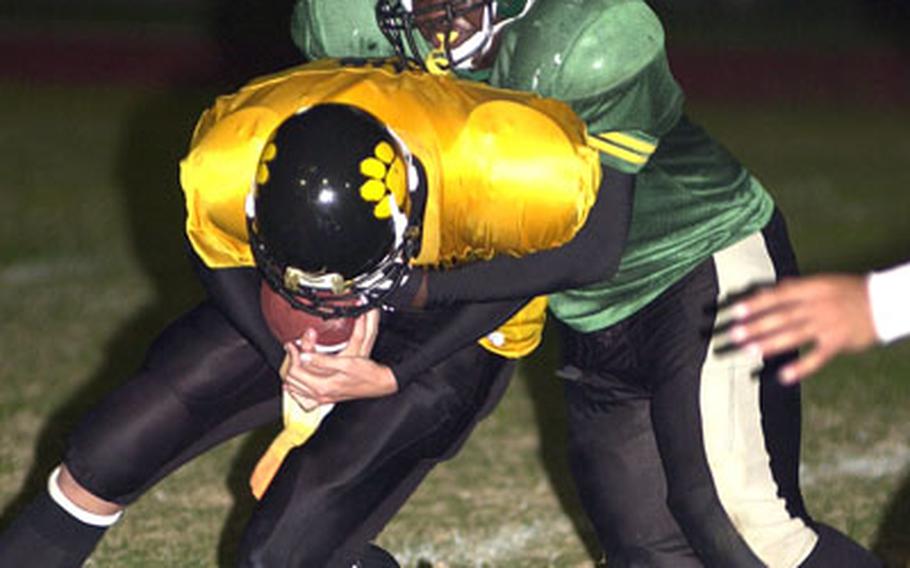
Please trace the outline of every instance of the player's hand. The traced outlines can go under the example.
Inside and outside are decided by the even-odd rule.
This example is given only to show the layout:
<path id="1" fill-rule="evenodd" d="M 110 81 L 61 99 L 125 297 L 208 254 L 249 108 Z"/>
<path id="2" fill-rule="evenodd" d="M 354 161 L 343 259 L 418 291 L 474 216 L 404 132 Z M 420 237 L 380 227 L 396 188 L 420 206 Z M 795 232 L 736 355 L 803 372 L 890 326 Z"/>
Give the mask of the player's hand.
<path id="1" fill-rule="evenodd" d="M 297 384 L 291 373 L 295 360 L 299 366 L 301 353 L 299 348 L 292 341 L 284 345 L 286 353 L 285 357 L 279 370 L 283 390 L 288 393 L 303 410 L 308 412 L 313 410 L 320 405 L 312 397 L 307 395 L 307 391 L 304 385 Z"/>
<path id="2" fill-rule="evenodd" d="M 358 316 L 355 322 L 354 328 L 345 348 L 338 353 L 339 356 L 358 357 L 368 357 L 371 353 L 377 337 L 378 333 L 380 317 L 380 313 L 378 309 L 374 309 Z"/>
<path id="3" fill-rule="evenodd" d="M 369 357 L 378 332 L 379 312 L 374 310 L 359 317 L 347 347 L 337 354 L 323 354 L 315 352 L 315 335 L 309 331 L 300 339 L 300 346 L 290 343 L 285 346 L 291 363 L 284 381 L 285 388 L 306 411 L 312 404 L 323 404 L 361 398 L 372 398 L 392 394 L 398 390 L 398 384 L 390 368 L 372 361 Z"/>
<path id="4" fill-rule="evenodd" d="M 288 342 L 285 346 L 286 356 L 279 373 L 283 382 L 283 389 L 307 412 L 322 404 L 315 399 L 314 394 L 309 385 L 316 377 L 327 377 L 331 374 L 315 368 L 305 369 L 311 355 L 316 353 L 316 345 L 317 333 L 309 328 L 297 342 Z M 354 328 L 345 348 L 337 354 L 355 357 L 362 356 L 366 357 L 370 354 L 378 333 L 379 310 L 372 310 L 356 318 Z"/>
<path id="5" fill-rule="evenodd" d="M 800 358 L 781 369 L 779 379 L 784 383 L 795 383 L 817 371 L 836 355 L 846 352 L 857 352 L 870 346 L 877 340 L 869 303 L 865 276 L 822 275 L 818 276 L 783 280 L 778 286 L 762 290 L 730 307 L 735 322 L 729 333 L 731 340 L 742 348 L 755 350 L 765 356 L 772 356 L 806 346 Z"/>

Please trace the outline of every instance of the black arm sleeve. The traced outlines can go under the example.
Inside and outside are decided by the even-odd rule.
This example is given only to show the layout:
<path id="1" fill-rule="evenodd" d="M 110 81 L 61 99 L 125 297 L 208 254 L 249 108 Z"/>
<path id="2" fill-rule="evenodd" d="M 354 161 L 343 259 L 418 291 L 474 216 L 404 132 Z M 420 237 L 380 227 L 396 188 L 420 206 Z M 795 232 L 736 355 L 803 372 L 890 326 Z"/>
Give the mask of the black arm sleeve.
<path id="1" fill-rule="evenodd" d="M 195 271 L 207 292 L 209 299 L 228 319 L 237 329 L 263 356 L 270 367 L 277 371 L 282 363 L 285 355 L 283 347 L 269 330 L 261 312 L 259 298 L 261 281 L 257 270 L 252 267 L 217 269 L 208 268 L 188 243 L 189 255 Z"/>
<path id="2" fill-rule="evenodd" d="M 416 345 L 406 354 L 386 363 L 392 370 L 401 389 L 418 376 L 423 371 L 445 359 L 448 355 L 475 342 L 500 326 L 525 305 L 527 299 L 482 303 L 460 304 L 427 311 L 435 322 L 442 322 L 427 333 L 410 331 L 416 339 Z M 399 316 L 405 321 L 397 325 L 409 325 L 407 314 Z M 391 318 L 399 317 L 397 313 L 393 312 Z"/>
<path id="3" fill-rule="evenodd" d="M 460 302 L 479 302 L 530 297 L 585 286 L 610 278 L 618 268 L 630 224 L 634 189 L 634 176 L 605 168 L 597 199 L 584 225 L 571 241 L 559 247 L 537 252 L 521 257 L 497 256 L 488 261 L 471 263 L 446 270 L 428 271 L 426 306 L 431 307 Z"/>
<path id="4" fill-rule="evenodd" d="M 528 300 L 521 299 L 479 304 L 459 304 L 427 311 L 428 318 L 435 322 L 430 333 L 411 332 L 415 344 L 405 357 L 385 362 L 392 370 L 400 388 L 418 376 L 421 372 L 443 360 L 448 355 L 471 344 L 497 328 L 521 308 Z M 270 367 L 278 371 L 285 355 L 284 349 L 268 329 L 259 307 L 260 276 L 255 268 L 210 269 L 189 247 L 189 254 L 197 274 L 206 289 L 210 300 L 265 358 Z M 390 313 L 382 322 L 404 320 L 399 325 L 410 324 L 407 314 Z"/>

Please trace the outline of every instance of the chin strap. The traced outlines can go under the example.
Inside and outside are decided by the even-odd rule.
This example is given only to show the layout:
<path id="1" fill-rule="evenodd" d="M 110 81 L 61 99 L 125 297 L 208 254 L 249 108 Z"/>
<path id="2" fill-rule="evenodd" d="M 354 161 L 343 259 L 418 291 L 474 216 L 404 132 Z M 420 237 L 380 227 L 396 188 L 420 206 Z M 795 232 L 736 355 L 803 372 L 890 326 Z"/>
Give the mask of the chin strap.
<path id="1" fill-rule="evenodd" d="M 438 46 L 432 49 L 427 55 L 425 59 L 424 64 L 428 72 L 434 75 L 452 75 L 451 63 L 446 47 L 450 42 L 455 42 L 458 36 L 458 31 L 452 30 L 449 34 L 449 38 L 447 41 L 443 32 L 437 33 L 437 40 Z"/>

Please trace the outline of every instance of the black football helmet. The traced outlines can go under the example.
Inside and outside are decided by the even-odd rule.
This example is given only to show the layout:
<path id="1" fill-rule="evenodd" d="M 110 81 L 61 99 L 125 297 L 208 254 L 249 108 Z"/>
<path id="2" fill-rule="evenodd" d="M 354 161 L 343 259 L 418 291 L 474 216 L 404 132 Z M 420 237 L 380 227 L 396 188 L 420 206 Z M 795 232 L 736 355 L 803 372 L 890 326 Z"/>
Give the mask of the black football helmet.
<path id="1" fill-rule="evenodd" d="M 431 71 L 470 68 L 475 57 L 485 52 L 492 46 L 495 36 L 503 26 L 525 14 L 535 0 L 434 0 L 416 5 L 417 0 L 378 0 L 376 8 L 376 16 L 379 27 L 402 59 L 418 64 Z"/>
<path id="2" fill-rule="evenodd" d="M 350 105 L 322 104 L 301 110 L 283 122 L 275 131 L 261 154 L 255 182 L 247 200 L 246 213 L 250 245 L 258 268 L 269 285 L 297 308 L 324 317 L 352 317 L 383 304 L 383 300 L 401 284 L 419 242 L 419 226 L 409 224 L 410 195 L 418 183 L 417 171 L 403 142 L 374 116 Z"/>

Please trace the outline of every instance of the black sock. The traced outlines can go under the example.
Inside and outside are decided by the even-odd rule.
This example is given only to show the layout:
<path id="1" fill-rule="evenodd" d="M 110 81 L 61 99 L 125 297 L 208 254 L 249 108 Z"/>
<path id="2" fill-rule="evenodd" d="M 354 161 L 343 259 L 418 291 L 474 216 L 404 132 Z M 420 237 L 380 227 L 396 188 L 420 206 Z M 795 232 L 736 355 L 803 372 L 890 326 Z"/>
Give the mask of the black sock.
<path id="1" fill-rule="evenodd" d="M 80 568 L 106 531 L 106 527 L 98 527 L 84 523 L 66 512 L 43 491 L 0 533 L 0 568 L 20 568 L 28 566 L 47 568 Z"/>

